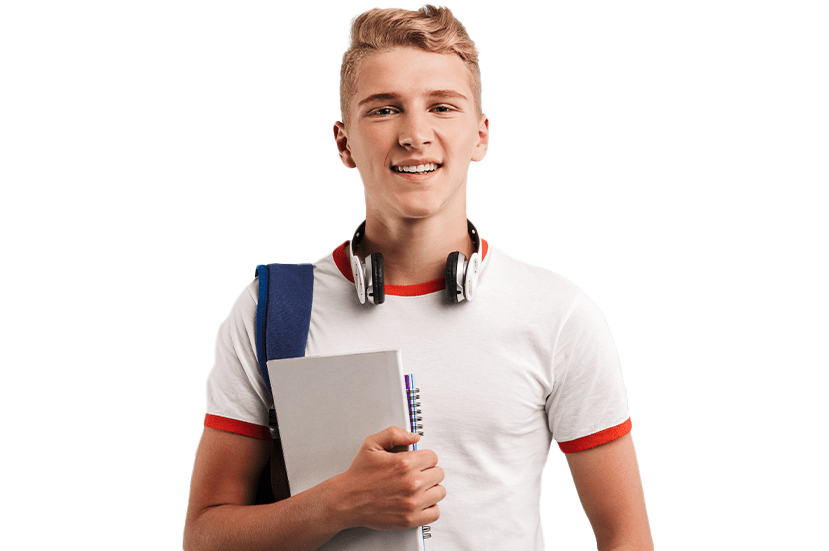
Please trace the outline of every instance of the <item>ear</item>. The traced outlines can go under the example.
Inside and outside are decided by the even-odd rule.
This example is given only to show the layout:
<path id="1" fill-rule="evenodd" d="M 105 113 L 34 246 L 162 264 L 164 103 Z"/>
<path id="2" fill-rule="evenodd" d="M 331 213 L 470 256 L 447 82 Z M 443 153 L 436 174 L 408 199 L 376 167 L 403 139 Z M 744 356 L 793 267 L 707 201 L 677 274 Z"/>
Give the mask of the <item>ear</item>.
<path id="1" fill-rule="evenodd" d="M 333 129 L 334 131 L 335 139 L 341 160 L 344 165 L 349 168 L 356 168 L 356 164 L 352 156 L 348 142 L 347 133 L 344 124 L 341 122 L 336 122 Z"/>
<path id="2" fill-rule="evenodd" d="M 482 114 L 480 119 L 478 128 L 479 136 L 479 140 L 472 153 L 471 161 L 481 161 L 485 156 L 488 150 L 489 132 L 489 122 L 486 115 Z"/>

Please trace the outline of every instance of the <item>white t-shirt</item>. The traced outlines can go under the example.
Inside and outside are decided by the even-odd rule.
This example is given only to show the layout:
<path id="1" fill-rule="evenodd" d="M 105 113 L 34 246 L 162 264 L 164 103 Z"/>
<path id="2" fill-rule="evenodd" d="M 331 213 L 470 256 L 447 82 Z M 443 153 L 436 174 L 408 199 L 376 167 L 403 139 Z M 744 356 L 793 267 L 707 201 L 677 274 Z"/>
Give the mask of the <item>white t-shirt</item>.
<path id="1" fill-rule="evenodd" d="M 482 241 L 483 261 L 474 300 L 452 305 L 445 300 L 442 279 L 414 286 L 386 286 L 386 301 L 380 305 L 358 303 L 344 244 L 314 265 L 314 292 L 306 355 L 326 355 L 400 348 L 406 372 L 414 373 L 421 395 L 425 434 L 418 447 L 434 450 L 445 473 L 446 498 L 440 503 L 441 517 L 432 527 L 429 551 L 497 549 L 543 550 L 539 505 L 541 476 L 552 437 L 567 454 L 614 440 L 630 431 L 629 411 L 617 353 L 602 312 L 582 291 L 566 279 L 547 270 L 518 262 Z M 206 426 L 269 440 L 267 417 L 272 400 L 259 374 L 255 342 L 255 319 L 259 285 L 256 280 L 244 290 L 219 332 L 215 365 L 209 377 Z"/>

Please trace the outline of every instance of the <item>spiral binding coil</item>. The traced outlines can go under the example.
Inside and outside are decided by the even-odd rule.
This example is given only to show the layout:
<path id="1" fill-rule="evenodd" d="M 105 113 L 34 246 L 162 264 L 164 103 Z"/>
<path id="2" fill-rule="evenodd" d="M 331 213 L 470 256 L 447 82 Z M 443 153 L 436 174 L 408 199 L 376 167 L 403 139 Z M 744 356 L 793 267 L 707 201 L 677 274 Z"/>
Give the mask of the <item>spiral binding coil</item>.
<path id="1" fill-rule="evenodd" d="M 407 389 L 408 404 L 409 408 L 410 431 L 423 436 L 422 418 L 422 414 L 420 398 L 420 389 L 418 388 Z"/>
<path id="2" fill-rule="evenodd" d="M 422 414 L 420 396 L 420 389 L 414 387 L 413 375 L 406 375 L 405 377 L 408 407 L 409 409 L 410 431 L 423 437 Z M 429 525 L 424 525 L 421 532 L 423 540 L 431 538 L 431 529 Z M 413 444 L 413 449 L 417 450 L 417 444 Z"/>

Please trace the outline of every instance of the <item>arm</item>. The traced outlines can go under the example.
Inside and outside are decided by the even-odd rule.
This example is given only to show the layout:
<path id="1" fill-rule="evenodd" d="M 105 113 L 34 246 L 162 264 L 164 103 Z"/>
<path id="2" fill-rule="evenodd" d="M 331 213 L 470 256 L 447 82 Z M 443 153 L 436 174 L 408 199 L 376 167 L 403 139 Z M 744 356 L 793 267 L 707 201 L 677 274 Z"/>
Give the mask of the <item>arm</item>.
<path id="1" fill-rule="evenodd" d="M 628 434 L 620 438 L 594 448 L 566 455 L 574 482 L 586 514 L 593 528 L 599 550 L 625 550 L 636 551 L 652 550 L 653 546 L 642 487 L 632 437 Z"/>
<path id="2" fill-rule="evenodd" d="M 337 533 L 332 522 L 314 521 L 332 516 L 328 509 L 330 504 L 319 494 L 325 487 L 321 485 L 306 492 L 302 499 L 291 499 L 268 505 L 249 506 L 254 500 L 258 477 L 270 454 L 271 443 L 261 440 L 205 427 L 197 453 L 191 485 L 191 492 L 184 532 L 184 548 L 188 550 L 205 549 L 252 549 L 285 548 L 287 542 L 278 538 L 299 532 L 304 535 L 303 541 L 293 547 L 297 549 L 316 549 Z"/>
<path id="3" fill-rule="evenodd" d="M 383 529 L 410 528 L 433 522 L 439 515 L 437 504 L 446 494 L 442 487 L 443 470 L 436 466 L 437 456 L 429 450 L 395 453 L 385 451 L 397 445 L 409 445 L 420 438 L 397 427 L 391 427 L 366 439 L 347 471 L 289 499 L 266 505 L 252 505 L 259 475 L 269 456 L 271 443 L 205 427 L 196 457 L 184 535 L 184 548 L 188 550 L 204 549 L 245 550 L 288 548 L 300 551 L 317 549 L 341 530 L 355 526 L 366 526 Z"/>

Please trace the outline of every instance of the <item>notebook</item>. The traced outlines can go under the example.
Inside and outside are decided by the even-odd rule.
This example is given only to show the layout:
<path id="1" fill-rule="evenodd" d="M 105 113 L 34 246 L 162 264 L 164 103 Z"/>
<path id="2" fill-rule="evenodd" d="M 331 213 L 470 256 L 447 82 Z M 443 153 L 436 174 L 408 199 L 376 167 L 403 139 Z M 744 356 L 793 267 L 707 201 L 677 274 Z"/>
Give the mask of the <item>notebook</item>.
<path id="1" fill-rule="evenodd" d="M 333 356 L 311 356 L 267 361 L 291 495 L 295 495 L 347 469 L 366 437 L 394 425 L 415 432 L 420 432 L 418 395 L 410 375 L 404 376 L 400 350 Z M 360 527 L 342 531 L 319 549 L 326 551 L 368 551 L 379 550 L 424 551 L 424 536 L 429 537 L 427 526 L 406 530 L 378 531 Z"/>

